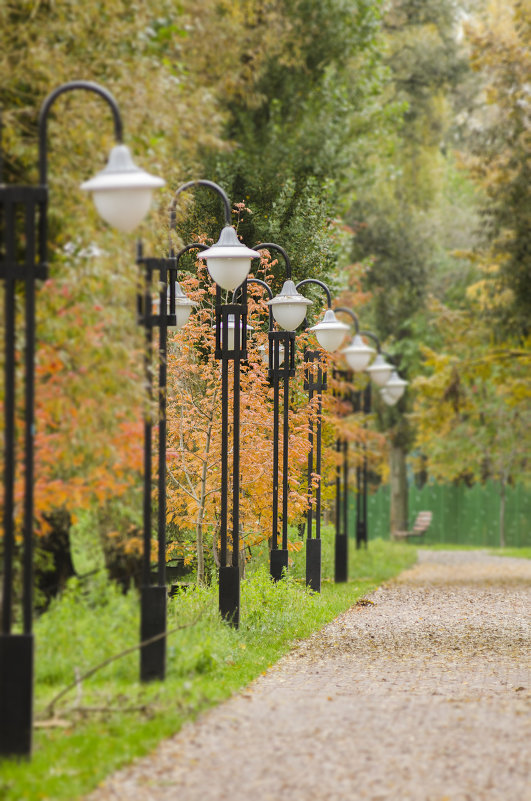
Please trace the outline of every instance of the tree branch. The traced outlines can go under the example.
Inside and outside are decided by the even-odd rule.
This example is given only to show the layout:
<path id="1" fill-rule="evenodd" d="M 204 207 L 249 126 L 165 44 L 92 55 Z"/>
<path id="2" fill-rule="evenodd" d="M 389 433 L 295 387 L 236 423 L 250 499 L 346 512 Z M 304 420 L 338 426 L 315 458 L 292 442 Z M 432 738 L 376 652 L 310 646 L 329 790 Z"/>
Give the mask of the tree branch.
<path id="1" fill-rule="evenodd" d="M 50 701 L 45 710 L 46 716 L 54 716 L 55 712 L 55 707 L 59 700 L 67 694 L 71 690 L 93 675 L 101 669 L 115 661 L 145 646 L 155 642 L 180 630 L 194 626 L 202 616 L 203 612 L 201 611 L 196 618 L 189 623 L 183 624 L 138 643 L 106 659 L 79 676 L 70 684 L 64 688 Z"/>

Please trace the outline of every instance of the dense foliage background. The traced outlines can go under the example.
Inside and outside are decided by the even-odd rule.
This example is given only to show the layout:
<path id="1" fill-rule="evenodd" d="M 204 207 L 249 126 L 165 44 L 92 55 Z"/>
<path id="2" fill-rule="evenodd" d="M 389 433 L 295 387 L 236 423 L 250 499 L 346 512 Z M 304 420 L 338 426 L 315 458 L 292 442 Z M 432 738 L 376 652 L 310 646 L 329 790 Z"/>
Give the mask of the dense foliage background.
<path id="1" fill-rule="evenodd" d="M 174 191 L 183 181 L 202 176 L 219 182 L 238 206 L 234 220 L 246 244 L 275 240 L 290 252 L 296 279 L 314 276 L 329 283 L 340 303 L 354 306 L 365 327 L 376 331 L 412 386 L 395 409 L 377 407 L 372 427 L 387 433 L 387 445 L 378 437 L 371 439 L 371 459 L 395 487 L 391 526 L 407 524 L 407 469 L 446 481 L 497 481 L 500 488 L 524 478 L 529 430 L 529 229 L 529 10 L 523 1 L 458 0 L 211 0 L 75 1 L 5 0 L 0 8 L 0 105 L 2 109 L 3 179 L 9 183 L 37 181 L 36 119 L 42 99 L 59 83 L 78 78 L 98 81 L 115 93 L 124 117 L 126 139 L 140 164 L 168 181 L 141 233 L 146 253 L 164 254 L 168 240 L 167 211 Z M 147 413 L 143 390 L 142 339 L 134 314 L 138 279 L 132 239 L 106 229 L 77 186 L 102 166 L 113 141 L 108 108 L 97 97 L 75 92 L 57 102 L 49 127 L 51 277 L 39 290 L 36 501 L 44 562 L 51 553 L 65 575 L 72 570 L 67 544 L 96 530 L 101 537 L 109 564 L 117 575 L 131 575 L 140 546 L 142 412 Z M 174 244 L 217 237 L 221 215 L 217 202 L 197 191 L 180 200 Z M 302 510 L 295 497 L 304 459 L 303 448 L 293 464 L 293 523 Z M 355 443 L 365 437 L 360 421 L 349 415 L 346 435 Z M 284 265 L 273 259 L 266 266 L 275 289 L 280 288 Z M 326 442 L 332 446 L 340 423 L 332 408 Z M 188 503 L 172 484 L 173 517 Z M 294 416 L 293 437 L 301 436 L 303 422 Z M 249 405 L 261 403 L 259 380 Z M 324 470 L 334 470 L 331 450 Z M 176 365 L 183 352 L 173 343 Z M 300 391 L 293 408 L 304 406 Z M 264 423 L 262 443 L 271 435 Z M 318 310 L 323 300 L 312 293 Z"/>

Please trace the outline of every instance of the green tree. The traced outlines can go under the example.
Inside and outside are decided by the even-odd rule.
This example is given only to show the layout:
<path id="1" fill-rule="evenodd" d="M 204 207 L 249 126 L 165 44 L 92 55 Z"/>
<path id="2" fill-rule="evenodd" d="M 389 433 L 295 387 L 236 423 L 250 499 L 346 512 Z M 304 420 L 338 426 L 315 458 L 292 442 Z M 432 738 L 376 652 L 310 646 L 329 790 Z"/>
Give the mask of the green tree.
<path id="1" fill-rule="evenodd" d="M 217 153 L 207 164 L 236 201 L 246 200 L 254 211 L 243 223 L 241 232 L 247 242 L 276 241 L 292 255 L 297 278 L 313 276 L 338 285 L 337 266 L 340 262 L 343 240 L 335 223 L 345 189 L 363 168 L 364 152 L 373 129 L 383 122 L 377 100 L 381 90 L 384 72 L 378 47 L 380 4 L 377 0 L 328 0 L 319 4 L 313 0 L 293 0 L 287 3 L 255 4 L 259 8 L 274 8 L 276 36 L 268 38 L 268 24 L 257 28 L 255 19 L 251 17 L 247 33 L 253 46 L 258 45 L 261 58 L 244 93 L 239 91 L 227 94 L 225 133 L 229 143 L 228 151 Z M 259 42 L 265 38 L 267 47 L 262 50 Z"/>
<path id="2" fill-rule="evenodd" d="M 476 302 L 472 300 L 467 309 L 453 310 L 434 302 L 432 319 L 444 340 L 444 346 L 437 351 L 426 348 L 424 354 L 429 373 L 415 380 L 416 398 L 413 416 L 417 432 L 416 443 L 428 460 L 428 469 L 433 476 L 445 481 L 464 481 L 471 483 L 491 478 L 498 483 L 501 498 L 500 517 L 500 548 L 505 545 L 505 496 L 507 484 L 528 480 L 528 457 L 530 445 L 531 418 L 528 376 L 530 363 L 528 342 L 518 349 L 496 341 L 496 333 L 479 314 Z"/>
<path id="3" fill-rule="evenodd" d="M 441 224 L 449 206 L 448 186 L 454 170 L 447 144 L 452 124 L 452 96 L 467 67 L 455 34 L 456 6 L 453 0 L 420 2 L 416 0 L 394 0 L 388 7 L 382 23 L 386 42 L 385 59 L 389 72 L 385 100 L 402 108 L 402 119 L 394 132 L 381 139 L 370 160 L 370 179 L 358 187 L 347 219 L 356 231 L 353 254 L 355 259 L 372 256 L 372 265 L 365 277 L 364 285 L 372 295 L 367 326 L 376 332 L 396 359 L 401 374 L 407 378 L 419 371 L 421 364 L 419 345 L 427 329 L 426 296 L 433 276 L 449 268 L 448 251 L 456 244 L 451 226 Z M 408 406 L 407 395 L 394 410 L 377 404 L 379 423 L 390 435 L 390 480 L 397 489 L 392 496 L 391 518 L 393 528 L 407 528 L 407 484 L 405 459 L 414 439 L 406 412 Z"/>
<path id="4" fill-rule="evenodd" d="M 527 4 L 516 1 L 507 3 L 490 3 L 482 19 L 466 26 L 471 48 L 471 65 L 480 77 L 485 105 L 474 113 L 474 130 L 465 164 L 485 195 L 482 211 L 482 237 L 480 245 L 472 254 L 483 270 L 483 280 L 478 286 L 484 297 L 484 311 L 505 336 L 524 338 L 528 335 L 531 310 L 531 284 L 529 280 L 531 213 L 531 171 L 529 159 L 531 140 L 529 121 L 529 94 L 531 13 Z"/>

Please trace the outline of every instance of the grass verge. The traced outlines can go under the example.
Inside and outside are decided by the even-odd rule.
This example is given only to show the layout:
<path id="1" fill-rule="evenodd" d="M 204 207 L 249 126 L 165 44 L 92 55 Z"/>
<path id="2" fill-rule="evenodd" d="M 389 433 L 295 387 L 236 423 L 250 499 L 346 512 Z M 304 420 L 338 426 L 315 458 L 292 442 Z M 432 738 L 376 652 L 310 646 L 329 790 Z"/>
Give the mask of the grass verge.
<path id="1" fill-rule="evenodd" d="M 439 551 L 451 550 L 472 551 L 483 551 L 491 555 L 521 558 L 527 559 L 531 558 L 531 547 L 503 548 L 493 548 L 485 546 L 475 545 L 467 545 L 447 543 L 428 544 L 416 543 L 416 548 Z"/>
<path id="2" fill-rule="evenodd" d="M 518 548 L 504 548 L 490 549 L 489 552 L 493 555 L 512 557 L 521 558 L 531 559 L 531 547 L 520 547 Z"/>
<path id="3" fill-rule="evenodd" d="M 0 800 L 5 801 L 71 801 L 90 791 L 110 773 L 136 757 L 147 753 L 162 739 L 178 731 L 184 722 L 248 684 L 289 650 L 296 641 L 310 635 L 383 582 L 414 563 L 417 550 L 407 545 L 374 540 L 367 551 L 351 551 L 349 561 L 350 582 L 336 585 L 332 582 L 333 537 L 323 532 L 323 582 L 321 595 L 308 592 L 300 578 L 305 557 L 299 553 L 287 579 L 275 585 L 271 582 L 265 565 L 257 566 L 242 583 L 241 624 L 237 631 L 220 621 L 217 610 L 217 587 L 190 589 L 169 602 L 168 628 L 198 621 L 167 638 L 167 681 L 141 685 L 138 681 L 138 651 L 113 662 L 62 698 L 52 714 L 46 707 L 62 688 L 93 666 L 136 643 L 139 629 L 138 599 L 135 592 L 124 596 L 107 582 L 94 583 L 88 588 L 74 581 L 36 625 L 36 722 L 32 762 L 0 761 Z"/>

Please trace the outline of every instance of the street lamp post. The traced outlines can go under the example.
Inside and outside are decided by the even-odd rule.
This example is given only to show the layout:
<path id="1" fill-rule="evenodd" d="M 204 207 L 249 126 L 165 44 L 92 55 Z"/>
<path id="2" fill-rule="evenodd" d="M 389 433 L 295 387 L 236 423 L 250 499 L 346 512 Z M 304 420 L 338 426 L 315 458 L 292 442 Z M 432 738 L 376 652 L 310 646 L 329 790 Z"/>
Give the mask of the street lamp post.
<path id="1" fill-rule="evenodd" d="M 312 303 L 298 293 L 292 280 L 292 266 L 288 255 L 282 247 L 274 243 L 262 243 L 255 246 L 255 250 L 276 250 L 283 256 L 286 269 L 286 277 L 281 292 L 275 298 L 268 284 L 258 279 L 248 279 L 247 283 L 255 283 L 264 287 L 269 294 L 268 367 L 268 378 L 273 387 L 273 483 L 272 546 L 270 556 L 270 575 L 277 582 L 288 568 L 288 504 L 289 486 L 288 481 L 289 459 L 289 379 L 295 375 L 295 330 L 303 321 L 308 307 Z M 279 444 L 280 386 L 282 382 L 283 388 L 282 481 L 282 530 L 281 547 L 278 546 L 279 534 L 278 528 L 279 510 Z M 273 318 L 283 330 L 275 331 L 273 327 Z"/>
<path id="2" fill-rule="evenodd" d="M 368 472 L 367 445 L 364 440 L 362 447 L 363 453 L 362 463 L 357 466 L 357 489 L 358 493 L 357 514 L 356 539 L 356 548 L 360 549 L 363 542 L 364 547 L 368 548 Z M 372 395 L 371 382 L 367 380 L 367 383 L 359 398 L 360 408 L 364 415 L 365 421 L 371 412 Z M 366 428 L 366 421 L 364 425 Z"/>
<path id="3" fill-rule="evenodd" d="M 170 209 L 170 229 L 175 226 L 178 195 L 191 188 L 201 186 L 212 190 L 221 198 L 224 209 L 225 223 L 217 243 L 210 248 L 196 243 L 185 246 L 175 257 L 170 246 L 170 259 L 162 260 L 160 306 L 166 308 L 165 276 L 173 269 L 176 273 L 179 259 L 186 252 L 193 249 L 201 250 L 198 258 L 205 259 L 210 276 L 216 284 L 216 344 L 215 357 L 222 362 L 221 425 L 221 494 L 220 527 L 219 607 L 222 617 L 236 627 L 239 625 L 240 591 L 238 554 L 239 548 L 239 521 L 240 361 L 246 357 L 247 306 L 245 290 L 240 304 L 222 304 L 222 290 L 233 291 L 244 282 L 249 272 L 252 259 L 260 255 L 239 242 L 235 229 L 231 225 L 231 207 L 229 198 L 221 187 L 214 182 L 201 179 L 185 183 L 176 190 Z M 164 633 L 166 622 L 165 554 L 166 526 L 166 324 L 160 312 L 162 350 L 160 354 L 159 403 L 159 464 L 158 553 L 157 586 L 150 586 L 151 508 L 150 490 L 151 474 L 151 423 L 146 422 L 145 475 L 144 526 L 144 584 L 145 600 L 141 633 L 142 641 Z M 233 392 L 232 503 L 232 552 L 228 565 L 229 442 L 229 360 L 234 362 Z M 157 641 L 142 648 L 146 655 L 146 679 L 159 677 L 164 672 L 162 651 L 166 647 Z M 169 303 L 171 317 L 174 302 L 177 318 L 182 304 L 180 288 L 171 281 Z M 146 328 L 147 345 L 150 350 L 149 324 Z M 146 292 L 146 304 L 151 303 Z M 235 331 L 241 334 L 230 337 Z M 175 297 L 171 298 L 174 285 Z"/>
<path id="4" fill-rule="evenodd" d="M 355 324 L 356 333 L 352 342 L 343 352 L 350 367 L 357 372 L 366 371 L 377 385 L 381 387 L 385 385 L 391 376 L 392 366 L 385 361 L 378 336 L 369 331 L 360 331 L 358 322 L 354 313 L 346 309 L 341 309 L 351 315 Z M 367 548 L 368 542 L 368 516 L 367 512 L 368 494 L 368 468 L 366 450 L 366 443 L 363 443 L 363 459 L 362 464 L 357 466 L 356 474 L 357 478 L 356 547 L 360 549 L 362 542 Z M 357 397 L 357 411 L 362 411 L 366 415 L 370 414 L 371 408 L 371 382 L 368 380 L 366 387 Z M 377 354 L 373 364 L 367 366 L 375 350 L 366 345 L 363 340 L 363 336 L 369 337 L 376 344 Z"/>
<path id="5" fill-rule="evenodd" d="M 240 500 L 240 371 L 241 361 L 247 358 L 247 302 L 246 279 L 249 273 L 252 259 L 261 255 L 255 250 L 251 250 L 239 241 L 235 230 L 231 225 L 231 211 L 230 202 L 226 194 L 218 185 L 211 182 L 202 181 L 185 184 L 178 192 L 199 183 L 212 189 L 222 197 L 225 211 L 225 224 L 217 244 L 199 254 L 199 258 L 205 259 L 210 276 L 216 284 L 216 340 L 215 357 L 221 361 L 221 483 L 220 528 L 219 607 L 222 617 L 235 627 L 239 627 L 240 599 L 239 539 L 240 533 L 239 506 Z M 233 391 L 232 416 L 232 477 L 229 485 L 229 362 L 233 363 L 232 378 Z M 222 303 L 222 290 L 234 291 L 242 285 L 240 303 Z M 232 548 L 229 556 L 229 491 L 232 486 L 231 533 Z"/>
<path id="6" fill-rule="evenodd" d="M 317 409 L 315 417 L 315 449 L 314 445 L 314 424 L 310 418 L 308 436 L 310 446 L 307 471 L 308 495 L 306 553 L 306 585 L 316 592 L 321 592 L 321 465 L 322 443 L 322 393 L 327 387 L 327 377 L 326 368 L 323 363 L 321 350 L 306 349 L 304 356 L 306 366 L 304 387 L 307 391 L 310 404 L 317 396 Z M 308 330 L 314 331 L 321 348 L 330 352 L 335 351 L 340 345 L 349 326 L 336 319 L 332 306 L 330 291 L 326 284 L 316 279 L 305 279 L 296 285 L 297 290 L 306 284 L 315 284 L 323 289 L 327 298 L 327 310 L 322 321 Z M 315 491 L 315 537 L 313 537 L 313 495 L 314 474 L 318 476 Z"/>
<path id="7" fill-rule="evenodd" d="M 349 463 L 349 444 L 348 439 L 338 436 L 336 440 L 336 451 L 338 455 L 338 461 L 336 467 L 336 478 L 335 541 L 334 578 L 336 583 L 348 582 L 348 539 L 349 517 L 348 513 Z M 352 371 L 334 369 L 333 374 L 335 379 L 345 381 L 349 383 L 352 381 Z M 350 391 L 341 396 L 339 390 L 335 390 L 337 397 L 354 405 L 355 392 Z"/>
<path id="8" fill-rule="evenodd" d="M 166 649 L 166 514 L 167 372 L 167 327 L 182 328 L 196 303 L 185 296 L 177 280 L 179 262 L 182 255 L 192 249 L 206 250 L 206 246 L 196 243 L 186 246 L 175 256 L 171 247 L 169 258 L 157 258 L 143 257 L 142 244 L 138 243 L 137 264 L 144 269 L 144 286 L 143 295 L 139 297 L 139 320 L 145 327 L 145 370 L 148 401 L 153 401 L 153 380 L 152 361 L 153 327 L 159 328 L 158 354 L 158 468 L 157 517 L 157 563 L 156 584 L 154 584 L 151 569 L 152 498 L 151 486 L 152 480 L 153 426 L 150 408 L 146 413 L 144 423 L 144 474 L 142 582 L 140 596 L 141 615 L 140 634 L 141 643 L 147 642 L 140 649 L 140 681 L 161 680 L 165 679 Z M 160 291 L 153 304 L 152 293 L 153 276 L 158 273 Z M 170 225 L 174 222 L 171 214 Z"/>
<path id="9" fill-rule="evenodd" d="M 408 382 L 400 378 L 392 363 L 385 362 L 385 358 L 390 359 L 389 355 L 381 351 L 379 339 L 371 331 L 360 331 L 358 318 L 352 310 L 342 307 L 335 310 L 349 314 L 354 321 L 355 329 L 355 335 L 351 343 L 342 351 L 351 369 L 356 372 L 366 371 L 380 388 L 382 399 L 388 405 L 394 405 L 402 397 Z M 368 542 L 368 469 L 366 452 L 367 448 L 364 441 L 362 463 L 357 465 L 356 471 L 357 491 L 356 518 L 356 547 L 360 549 L 362 542 L 367 548 Z M 365 416 L 370 415 L 372 396 L 371 383 L 369 380 L 364 389 L 353 395 L 354 411 L 363 411 Z M 363 342 L 363 336 L 369 337 L 376 345 L 378 355 L 371 366 L 368 365 L 375 351 Z M 336 575 L 337 573 L 337 558 L 338 551 L 336 547 Z"/>
<path id="10" fill-rule="evenodd" d="M 164 184 L 163 180 L 149 175 L 134 165 L 128 149 L 123 143 L 123 125 L 117 104 L 111 93 L 97 84 L 86 81 L 74 81 L 58 86 L 42 103 L 38 121 L 39 165 L 39 185 L 20 186 L 0 184 L 1 237 L 0 248 L 0 276 L 4 283 L 5 323 L 4 330 L 5 351 L 4 370 L 5 379 L 4 422 L 5 455 L 4 459 L 3 584 L 0 647 L 0 755 L 28 756 L 32 751 L 34 640 L 32 630 L 33 595 L 34 430 L 35 290 L 36 281 L 46 279 L 48 272 L 47 249 L 47 123 L 50 109 L 60 95 L 77 89 L 94 92 L 108 102 L 113 116 L 116 145 L 111 152 L 107 167 L 81 188 L 91 191 L 100 216 L 119 230 L 130 231 L 148 212 L 153 189 Z M 24 474 L 23 567 L 22 633 L 13 633 L 14 491 L 16 458 L 15 411 L 15 290 L 17 282 L 24 282 L 25 304 Z"/>
<path id="11" fill-rule="evenodd" d="M 348 441 L 342 442 L 343 457 L 342 471 L 343 475 L 343 490 L 341 494 L 341 466 L 338 465 L 338 473 L 336 479 L 336 527 L 335 560 L 335 582 L 347 581 L 348 577 L 348 480 L 349 476 L 348 453 Z M 365 344 L 360 335 L 359 321 L 355 312 L 347 307 L 338 307 L 334 310 L 349 315 L 354 323 L 355 333 L 351 343 L 342 351 L 351 370 L 357 372 L 364 370 L 372 357 L 374 350 Z M 358 491 L 356 509 L 356 543 L 358 548 L 359 538 L 362 532 L 363 506 L 363 496 L 360 492 L 362 486 L 361 479 L 361 469 L 359 464 L 356 469 L 357 485 Z M 359 411 L 359 404 L 360 392 L 354 392 L 351 397 L 354 411 Z M 342 370 L 342 376 L 348 378 L 349 374 Z M 341 516 L 343 525 L 341 532 Z M 341 505 L 343 514 L 341 515 Z"/>

